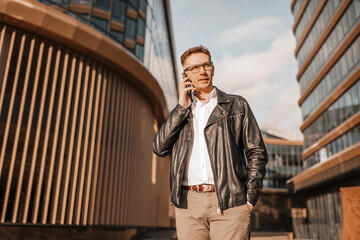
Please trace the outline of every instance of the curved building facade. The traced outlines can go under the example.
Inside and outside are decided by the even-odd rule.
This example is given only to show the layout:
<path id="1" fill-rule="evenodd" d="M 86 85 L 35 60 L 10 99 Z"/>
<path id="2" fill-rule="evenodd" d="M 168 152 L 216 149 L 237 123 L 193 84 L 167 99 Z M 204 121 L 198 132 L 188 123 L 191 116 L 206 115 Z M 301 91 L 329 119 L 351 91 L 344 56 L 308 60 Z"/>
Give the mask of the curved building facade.
<path id="1" fill-rule="evenodd" d="M 291 195 L 286 187 L 286 181 L 303 171 L 303 163 L 301 159 L 301 153 L 303 149 L 303 141 L 290 140 L 283 137 L 279 130 L 270 128 L 266 129 L 261 129 L 268 155 L 268 163 L 266 167 L 266 174 L 264 178 L 262 191 L 260 193 L 260 197 L 252 215 L 252 229 L 259 231 L 274 231 L 275 228 L 278 231 L 291 232 L 292 228 L 290 211 L 291 209 Z"/>
<path id="2" fill-rule="evenodd" d="M 0 142 L 0 232 L 10 234 L 7 230 L 13 226 L 20 233 L 23 226 L 31 226 L 38 231 L 45 231 L 49 238 L 53 234 L 65 234 L 57 228 L 48 230 L 44 227 L 72 226 L 99 227 L 91 229 L 91 234 L 105 232 L 107 236 L 120 237 L 123 233 L 115 230 L 139 227 L 170 227 L 173 220 L 169 210 L 168 161 L 158 160 L 152 152 L 152 139 L 158 127 L 165 120 L 176 96 L 176 70 L 174 60 L 170 17 L 168 1 L 85 1 L 62 1 L 5 0 L 0 2 L 0 130 L 1 137 Z M 82 230 L 81 236 L 86 236 L 86 231 Z M 76 236 L 76 231 L 72 230 L 72 237 Z M 16 233 L 7 237 L 16 238 Z M 107 228 L 113 228 L 111 235 Z M 165 98 L 163 92 L 169 93 Z"/>
<path id="3" fill-rule="evenodd" d="M 360 63 L 360 1 L 340 0 L 323 1 L 293 0 L 291 6 L 295 20 L 293 29 L 297 42 L 295 53 L 299 66 L 297 77 L 300 87 L 300 94 L 299 105 L 302 111 L 303 123 L 300 129 L 304 135 L 304 150 L 302 154 L 305 170 L 287 182 L 293 193 L 305 196 L 306 202 L 299 214 L 294 214 L 297 223 L 296 236 L 302 238 L 327 239 L 345 239 L 350 233 L 354 235 L 355 228 L 351 228 L 348 221 L 351 217 L 344 202 L 355 200 L 354 196 L 360 195 L 360 189 L 355 187 L 360 185 Z M 353 199 L 348 199 L 350 190 L 354 192 Z"/>

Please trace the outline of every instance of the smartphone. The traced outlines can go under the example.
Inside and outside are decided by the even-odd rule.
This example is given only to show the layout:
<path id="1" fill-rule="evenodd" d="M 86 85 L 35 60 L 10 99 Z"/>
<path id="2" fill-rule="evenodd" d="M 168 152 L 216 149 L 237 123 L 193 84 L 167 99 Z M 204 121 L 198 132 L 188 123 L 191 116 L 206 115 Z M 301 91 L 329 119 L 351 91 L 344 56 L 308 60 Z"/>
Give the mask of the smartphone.
<path id="1" fill-rule="evenodd" d="M 183 78 L 186 78 L 187 76 L 187 75 L 184 71 L 183 73 Z M 186 87 L 192 87 L 192 84 L 190 83 L 191 84 L 187 84 Z M 190 79 L 187 81 L 191 82 L 191 80 Z"/>

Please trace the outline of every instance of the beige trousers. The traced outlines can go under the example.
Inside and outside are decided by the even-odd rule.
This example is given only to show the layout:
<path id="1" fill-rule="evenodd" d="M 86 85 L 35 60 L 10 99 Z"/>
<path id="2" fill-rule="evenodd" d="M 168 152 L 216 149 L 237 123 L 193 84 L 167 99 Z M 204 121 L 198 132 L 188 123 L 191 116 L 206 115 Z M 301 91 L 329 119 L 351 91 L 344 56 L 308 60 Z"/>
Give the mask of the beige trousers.
<path id="1" fill-rule="evenodd" d="M 177 236 L 179 240 L 185 239 L 188 240 L 201 240 L 205 239 L 218 240 L 246 240 L 250 239 L 250 230 L 251 210 L 246 204 L 224 210 L 222 215 L 217 209 L 218 203 L 215 191 L 211 193 L 199 193 L 182 189 L 181 197 L 182 201 L 180 207 L 175 207 Z"/>

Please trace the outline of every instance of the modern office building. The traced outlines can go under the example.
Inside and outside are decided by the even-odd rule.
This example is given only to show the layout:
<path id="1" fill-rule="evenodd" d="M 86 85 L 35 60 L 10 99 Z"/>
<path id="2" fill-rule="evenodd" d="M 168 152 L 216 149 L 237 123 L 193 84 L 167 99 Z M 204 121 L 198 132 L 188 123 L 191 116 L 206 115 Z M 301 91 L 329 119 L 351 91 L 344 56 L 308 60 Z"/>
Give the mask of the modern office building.
<path id="1" fill-rule="evenodd" d="M 129 232 L 119 230 L 141 227 L 170 227 L 173 223 L 169 203 L 168 171 L 169 161 L 157 158 L 152 152 L 152 140 L 155 133 L 177 101 L 177 84 L 169 0 L 54 0 L 50 1 L 20 0 L 0 0 L 0 235 L 8 239 L 26 237 L 28 233 L 50 239 L 52 235 L 60 236 L 85 237 L 89 234 L 97 237 L 120 238 Z"/>
<path id="2" fill-rule="evenodd" d="M 252 226 L 252 230 L 263 231 L 278 231 L 291 232 L 292 230 L 291 217 L 291 195 L 286 187 L 286 181 L 302 171 L 303 169 L 301 157 L 301 153 L 303 149 L 303 141 L 294 140 L 293 136 L 282 130 L 271 127 L 272 128 L 262 128 L 262 132 L 268 155 L 268 163 L 266 167 L 266 174 L 264 178 L 263 187 L 258 201 L 253 213 Z"/>
<path id="3" fill-rule="evenodd" d="M 349 236 L 360 236 L 360 229 L 354 226 L 359 226 L 359 216 L 354 214 L 360 209 L 359 203 L 360 195 L 360 62 L 360 0 L 341 0 L 292 0 L 291 7 L 295 20 L 293 28 L 297 43 L 295 53 L 299 67 L 297 77 L 300 87 L 300 95 L 299 104 L 301 108 L 304 122 L 300 128 L 304 135 L 304 149 L 302 154 L 305 170 L 288 181 L 288 185 L 292 192 L 298 196 L 298 201 L 294 203 L 293 212 L 294 233 L 297 238 L 312 239 L 348 239 Z M 305 203 L 301 204 L 300 198 L 304 199 Z"/>

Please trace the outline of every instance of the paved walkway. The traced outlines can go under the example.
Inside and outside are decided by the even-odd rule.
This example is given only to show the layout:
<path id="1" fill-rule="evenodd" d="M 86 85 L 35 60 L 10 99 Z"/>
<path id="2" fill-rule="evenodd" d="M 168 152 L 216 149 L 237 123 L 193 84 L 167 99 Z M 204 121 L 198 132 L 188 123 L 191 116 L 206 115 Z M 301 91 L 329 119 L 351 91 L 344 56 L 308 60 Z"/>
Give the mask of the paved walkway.
<path id="1" fill-rule="evenodd" d="M 175 229 L 157 229 L 159 230 L 154 229 L 153 230 L 149 230 L 139 233 L 131 239 L 134 240 L 139 239 L 143 240 L 147 239 L 150 240 L 166 240 L 177 239 L 176 237 L 176 233 Z M 291 233 L 279 232 L 252 232 L 251 236 L 251 240 L 292 240 Z"/>

